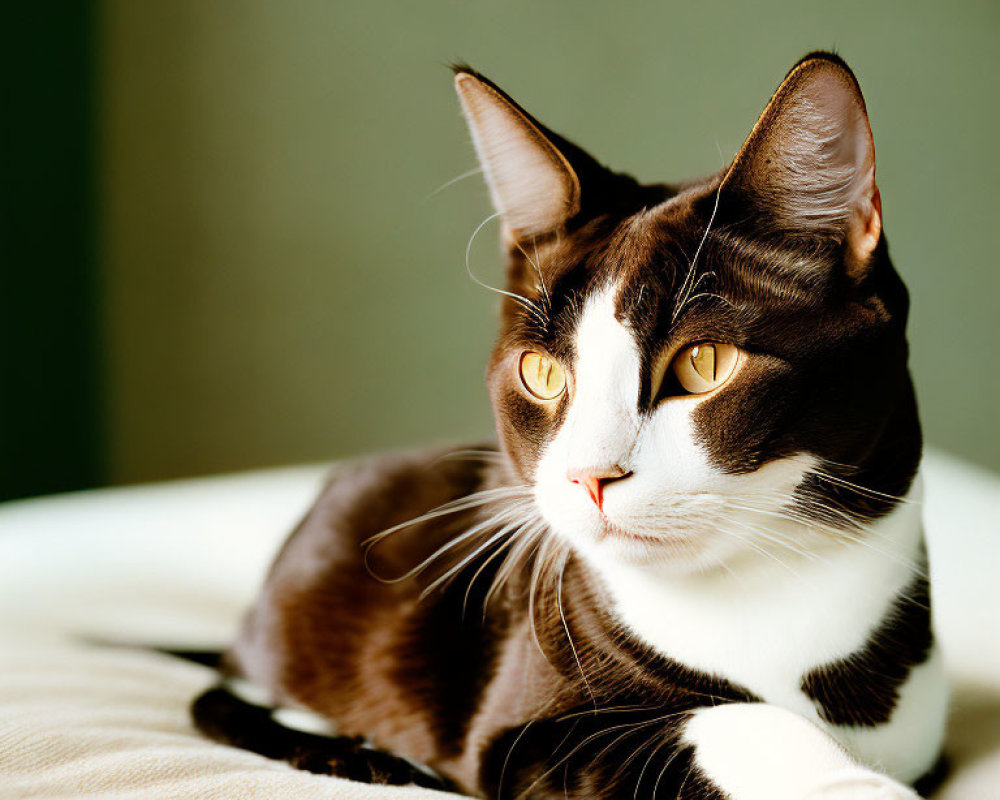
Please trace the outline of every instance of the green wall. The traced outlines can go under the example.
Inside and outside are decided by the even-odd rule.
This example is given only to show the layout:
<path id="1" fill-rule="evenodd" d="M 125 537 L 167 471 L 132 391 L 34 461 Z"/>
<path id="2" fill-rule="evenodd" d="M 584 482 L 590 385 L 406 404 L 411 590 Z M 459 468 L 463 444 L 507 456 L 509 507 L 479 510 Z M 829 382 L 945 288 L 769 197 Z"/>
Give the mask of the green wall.
<path id="1" fill-rule="evenodd" d="M 444 63 L 463 58 L 492 77 L 548 123 L 614 166 L 650 179 L 677 179 L 714 170 L 738 147 L 787 67 L 809 49 L 835 47 L 858 72 L 867 97 L 877 144 L 878 173 L 893 256 L 913 292 L 913 361 L 929 441 L 1000 469 L 1000 428 L 994 418 L 1000 387 L 996 257 L 1000 52 L 1000 3 L 992 2 L 684 3 L 532 2 L 268 2 L 264 0 L 105 0 L 102 28 L 102 243 L 106 295 L 107 384 L 110 460 L 114 481 L 130 481 L 338 456 L 378 448 L 487 435 L 492 430 L 482 376 L 494 326 L 495 298 L 473 284 L 463 272 L 466 240 L 491 209 L 477 176 L 435 190 L 475 166 Z M 496 229 L 487 225 L 472 248 L 472 265 L 484 279 L 499 281 Z"/>

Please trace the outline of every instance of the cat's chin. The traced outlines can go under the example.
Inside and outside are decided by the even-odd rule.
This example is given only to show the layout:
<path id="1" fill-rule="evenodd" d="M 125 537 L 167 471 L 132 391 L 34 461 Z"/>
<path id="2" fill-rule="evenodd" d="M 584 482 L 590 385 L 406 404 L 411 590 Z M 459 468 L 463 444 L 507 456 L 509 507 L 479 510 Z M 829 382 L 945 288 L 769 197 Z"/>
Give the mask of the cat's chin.
<path id="1" fill-rule="evenodd" d="M 702 549 L 696 537 L 688 535 L 671 533 L 650 533 L 642 532 L 617 524 L 603 514 L 598 526 L 598 545 L 611 549 L 622 550 L 628 553 L 646 553 L 659 557 L 671 553 L 682 554 Z"/>
<path id="2" fill-rule="evenodd" d="M 614 527 L 590 549 L 591 558 L 599 565 L 603 562 L 611 560 L 619 564 L 641 567 L 655 566 L 669 573 L 682 574 L 705 571 L 718 565 L 718 559 L 713 556 L 711 544 L 696 536 L 674 535 L 655 536 L 635 533 Z"/>
<path id="3" fill-rule="evenodd" d="M 624 526 L 602 514 L 586 520 L 578 520 L 571 526 L 552 525 L 553 529 L 587 560 L 600 570 L 602 564 L 612 561 L 618 564 L 640 567 L 655 566 L 680 574 L 705 571 L 719 566 L 715 543 L 701 532 L 648 532 Z"/>

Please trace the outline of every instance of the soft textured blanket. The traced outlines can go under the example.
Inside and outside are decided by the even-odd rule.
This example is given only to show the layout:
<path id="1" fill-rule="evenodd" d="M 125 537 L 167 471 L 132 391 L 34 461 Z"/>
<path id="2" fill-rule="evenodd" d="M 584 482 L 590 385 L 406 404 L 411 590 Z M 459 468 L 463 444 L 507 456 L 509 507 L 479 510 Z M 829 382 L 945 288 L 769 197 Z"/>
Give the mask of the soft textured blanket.
<path id="1" fill-rule="evenodd" d="M 422 790 L 372 787 L 298 772 L 278 763 L 206 741 L 190 726 L 186 705 L 212 678 L 211 671 L 152 653 L 91 645 L 88 636 L 191 646 L 217 646 L 227 641 L 274 551 L 318 489 L 322 468 L 293 469 L 25 501 L 0 508 L 0 798 L 295 798 L 352 800 L 442 797 Z M 1000 800 L 1000 512 L 1000 480 L 939 454 L 927 459 L 927 517 L 938 629 L 956 688 L 956 706 L 949 746 L 956 768 L 938 797 L 947 800 Z"/>

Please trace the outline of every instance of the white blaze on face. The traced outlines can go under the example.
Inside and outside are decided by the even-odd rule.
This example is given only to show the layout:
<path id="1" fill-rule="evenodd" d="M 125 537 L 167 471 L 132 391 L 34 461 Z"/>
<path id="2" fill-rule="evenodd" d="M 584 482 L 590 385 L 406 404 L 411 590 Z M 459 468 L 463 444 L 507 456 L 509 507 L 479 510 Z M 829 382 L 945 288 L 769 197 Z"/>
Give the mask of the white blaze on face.
<path id="1" fill-rule="evenodd" d="M 606 532 L 603 517 L 582 485 L 572 483 L 568 476 L 571 470 L 615 465 L 622 470 L 629 470 L 641 426 L 637 408 L 640 367 L 639 352 L 632 334 L 614 316 L 614 290 L 610 286 L 590 298 L 584 308 L 576 334 L 574 363 L 570 365 L 570 406 L 561 428 L 544 452 L 536 474 L 535 496 L 544 516 L 556 531 L 585 553 L 592 553 Z M 610 501 L 612 490 L 608 486 L 604 502 Z"/>
<path id="2" fill-rule="evenodd" d="M 566 469 L 598 468 L 618 465 L 627 470 L 640 426 L 637 403 L 640 377 L 639 351 L 633 336 L 615 317 L 614 291 L 610 287 L 597 294 L 587 303 L 576 334 L 576 361 L 573 371 L 574 381 L 572 405 L 563 427 L 566 437 Z"/>
<path id="3" fill-rule="evenodd" d="M 743 504 L 764 503 L 775 510 L 783 504 L 775 497 L 789 498 L 813 460 L 807 458 L 777 461 L 746 475 L 728 475 L 713 465 L 705 447 L 699 443 L 692 415 L 703 398 L 692 396 L 663 401 L 649 414 L 639 414 L 640 352 L 633 331 L 615 317 L 615 287 L 608 287 L 592 295 L 585 305 L 576 333 L 575 362 L 566 366 L 571 376 L 569 409 L 562 426 L 544 452 L 537 471 L 535 493 L 541 511 L 554 530 L 590 558 L 639 563 L 658 562 L 684 570 L 717 565 L 721 557 L 745 548 L 746 527 L 735 534 L 720 534 L 719 527 L 738 512 L 730 507 L 737 496 Z M 573 470 L 603 470 L 632 473 L 626 478 L 606 484 L 602 514 L 582 486 L 567 477 Z"/>

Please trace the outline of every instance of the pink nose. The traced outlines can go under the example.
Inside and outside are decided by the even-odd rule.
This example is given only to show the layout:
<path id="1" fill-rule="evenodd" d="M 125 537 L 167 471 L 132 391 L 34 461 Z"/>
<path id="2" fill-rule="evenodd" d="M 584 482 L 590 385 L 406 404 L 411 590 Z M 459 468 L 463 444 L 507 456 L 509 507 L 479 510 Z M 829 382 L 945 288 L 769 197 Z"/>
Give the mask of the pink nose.
<path id="1" fill-rule="evenodd" d="M 570 482 L 581 485 L 587 492 L 599 510 L 603 510 L 603 494 L 605 486 L 610 482 L 622 479 L 632 474 L 617 465 L 608 465 L 604 466 L 568 469 L 567 478 Z"/>

